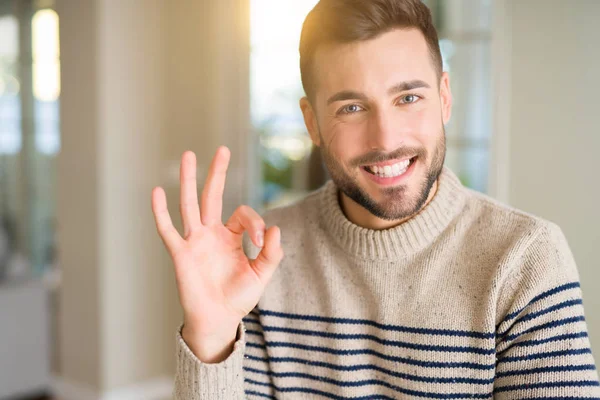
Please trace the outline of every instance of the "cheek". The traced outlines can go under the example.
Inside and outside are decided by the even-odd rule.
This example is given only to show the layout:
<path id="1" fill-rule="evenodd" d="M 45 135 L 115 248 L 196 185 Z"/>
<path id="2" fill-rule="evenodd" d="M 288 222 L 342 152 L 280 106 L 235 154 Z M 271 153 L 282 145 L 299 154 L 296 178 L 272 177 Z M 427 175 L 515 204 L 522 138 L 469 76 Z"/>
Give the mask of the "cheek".
<path id="1" fill-rule="evenodd" d="M 443 130 L 442 121 L 438 111 L 432 108 L 424 108 L 424 109 L 417 111 L 412 119 L 411 118 L 412 129 L 425 143 L 430 142 L 436 142 L 439 138 L 440 135 Z"/>
<path id="2" fill-rule="evenodd" d="M 363 118 L 358 117 L 343 121 L 341 120 L 333 121 L 326 126 L 326 130 L 323 134 L 323 139 L 329 151 L 339 160 L 346 161 L 356 156 L 364 153 L 362 141 L 367 135 L 368 131 L 368 122 Z"/>

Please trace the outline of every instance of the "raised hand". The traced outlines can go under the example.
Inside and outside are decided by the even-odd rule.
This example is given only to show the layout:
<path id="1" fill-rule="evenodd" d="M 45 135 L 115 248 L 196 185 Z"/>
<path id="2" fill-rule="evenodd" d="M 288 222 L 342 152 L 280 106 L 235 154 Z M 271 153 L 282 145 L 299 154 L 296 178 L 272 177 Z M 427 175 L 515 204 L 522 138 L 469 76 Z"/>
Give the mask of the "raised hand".
<path id="1" fill-rule="evenodd" d="M 186 151 L 182 157 L 180 175 L 180 212 L 182 217 L 184 233 L 182 237 L 174 227 L 168 211 L 165 193 L 161 187 L 155 187 L 152 192 L 152 208 L 158 232 L 173 261 L 180 300 L 184 313 L 183 338 L 194 353 L 201 361 L 209 363 L 220 362 L 229 355 L 236 336 L 237 328 L 243 317 L 254 308 L 283 256 L 280 240 L 280 231 L 278 227 L 266 228 L 263 220 L 256 211 L 245 205 L 237 209 L 226 224 L 222 224 L 222 200 L 230 154 L 226 147 L 220 147 L 213 158 L 202 193 L 201 208 L 198 203 L 196 173 L 196 158 L 194 152 Z M 242 247 L 242 234 L 247 231 L 253 243 L 262 249 L 256 259 L 247 259 Z"/>

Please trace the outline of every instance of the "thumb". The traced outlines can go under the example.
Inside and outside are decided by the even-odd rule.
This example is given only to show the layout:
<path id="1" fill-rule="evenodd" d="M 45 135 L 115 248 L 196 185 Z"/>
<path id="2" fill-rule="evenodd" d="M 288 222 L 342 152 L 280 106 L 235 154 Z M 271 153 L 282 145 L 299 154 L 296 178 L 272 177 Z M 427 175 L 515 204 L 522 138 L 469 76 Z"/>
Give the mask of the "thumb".
<path id="1" fill-rule="evenodd" d="M 264 241 L 264 246 L 258 255 L 255 260 L 251 260 L 251 264 L 259 277 L 265 284 L 268 282 L 284 256 L 280 241 L 281 234 L 280 230 L 276 225 L 266 230 Z"/>

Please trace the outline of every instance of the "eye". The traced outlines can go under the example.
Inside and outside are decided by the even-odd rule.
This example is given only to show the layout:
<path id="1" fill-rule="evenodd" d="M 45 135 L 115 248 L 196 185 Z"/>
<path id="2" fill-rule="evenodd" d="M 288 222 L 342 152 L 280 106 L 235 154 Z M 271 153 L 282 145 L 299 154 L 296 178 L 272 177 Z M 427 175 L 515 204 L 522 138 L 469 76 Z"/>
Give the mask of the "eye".
<path id="1" fill-rule="evenodd" d="M 353 114 L 363 110 L 362 107 L 356 104 L 350 104 L 341 108 L 339 112 L 341 114 Z"/>
<path id="2" fill-rule="evenodd" d="M 409 104 L 418 102 L 421 98 L 420 96 L 412 94 L 409 94 L 402 97 L 400 103 L 405 104 Z"/>

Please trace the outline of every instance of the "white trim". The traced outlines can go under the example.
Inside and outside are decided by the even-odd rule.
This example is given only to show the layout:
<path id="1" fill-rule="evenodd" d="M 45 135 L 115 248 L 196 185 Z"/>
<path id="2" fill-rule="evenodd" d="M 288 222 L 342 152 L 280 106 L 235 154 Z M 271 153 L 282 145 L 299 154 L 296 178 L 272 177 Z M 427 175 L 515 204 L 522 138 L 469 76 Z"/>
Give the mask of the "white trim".
<path id="1" fill-rule="evenodd" d="M 171 399 L 173 388 L 173 379 L 166 377 L 161 377 L 143 383 L 134 385 L 119 389 L 109 391 L 102 396 L 101 400 L 164 400 Z"/>
<path id="2" fill-rule="evenodd" d="M 168 377 L 160 377 L 152 380 L 129 386 L 108 391 L 104 393 L 99 392 L 90 386 L 70 381 L 56 376 L 53 380 L 53 392 L 55 396 L 61 400 L 166 400 L 171 398 L 173 390 L 173 379 Z"/>
<path id="3" fill-rule="evenodd" d="M 509 203 L 510 199 L 510 123 L 511 93 L 512 29 L 510 14 L 510 0 L 494 0 L 492 28 L 492 41 L 491 46 L 492 56 L 492 121 L 491 152 L 489 174 L 489 194 L 502 202 Z"/>
<path id="4" fill-rule="evenodd" d="M 87 385 L 74 382 L 68 380 L 60 377 L 53 377 L 52 389 L 53 395 L 62 400 L 99 400 L 99 394 L 91 387 Z"/>

